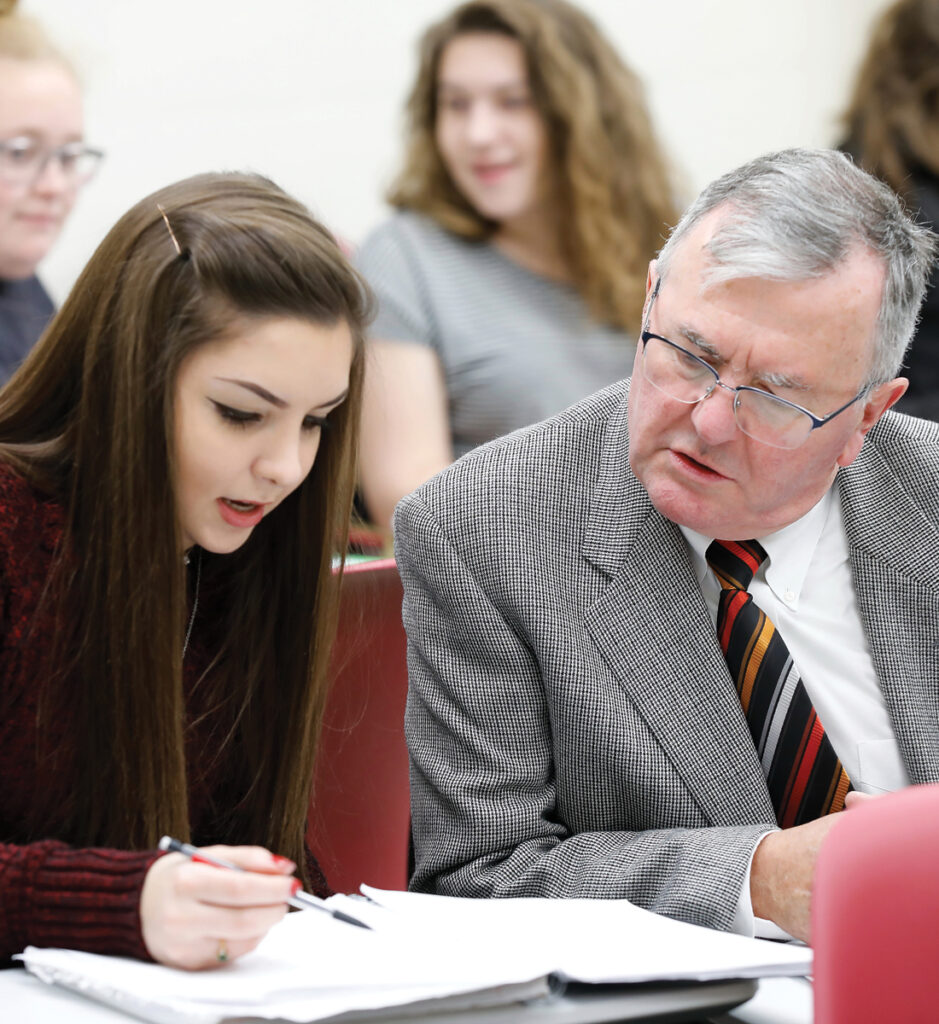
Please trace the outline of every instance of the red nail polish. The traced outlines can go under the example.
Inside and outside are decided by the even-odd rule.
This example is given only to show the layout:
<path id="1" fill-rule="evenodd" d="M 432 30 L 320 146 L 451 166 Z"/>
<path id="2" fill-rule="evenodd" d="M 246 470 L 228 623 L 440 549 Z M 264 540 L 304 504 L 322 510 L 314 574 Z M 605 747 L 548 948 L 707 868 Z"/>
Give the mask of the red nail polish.
<path id="1" fill-rule="evenodd" d="M 291 870 L 294 870 L 296 866 L 290 859 L 276 854 L 272 854 L 272 858 L 275 865 L 279 868 L 290 866 Z"/>
<path id="2" fill-rule="evenodd" d="M 291 895 L 295 895 L 302 887 L 302 882 L 298 879 L 294 879 L 291 886 Z"/>

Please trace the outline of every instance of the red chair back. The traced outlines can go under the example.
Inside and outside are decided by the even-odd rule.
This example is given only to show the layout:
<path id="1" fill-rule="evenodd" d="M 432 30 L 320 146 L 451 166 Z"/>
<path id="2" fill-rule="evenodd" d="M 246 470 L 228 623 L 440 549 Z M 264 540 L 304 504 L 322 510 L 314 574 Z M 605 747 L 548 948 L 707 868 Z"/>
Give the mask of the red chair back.
<path id="1" fill-rule="evenodd" d="M 406 889 L 408 880 L 410 819 L 408 764 L 403 728 L 407 684 L 406 639 L 401 617 L 402 587 L 393 558 L 347 566 L 342 583 L 339 625 L 331 665 L 331 689 L 324 716 L 307 839 L 334 891 L 355 893 L 362 882 L 386 889 Z"/>
<path id="2" fill-rule="evenodd" d="M 813 923 L 815 1024 L 881 1024 L 888 1021 L 927 1021 L 939 1018 L 939 943 L 935 937 L 939 913 L 939 785 L 914 787 L 884 796 L 846 812 L 823 843 L 817 863 L 812 908 Z"/>

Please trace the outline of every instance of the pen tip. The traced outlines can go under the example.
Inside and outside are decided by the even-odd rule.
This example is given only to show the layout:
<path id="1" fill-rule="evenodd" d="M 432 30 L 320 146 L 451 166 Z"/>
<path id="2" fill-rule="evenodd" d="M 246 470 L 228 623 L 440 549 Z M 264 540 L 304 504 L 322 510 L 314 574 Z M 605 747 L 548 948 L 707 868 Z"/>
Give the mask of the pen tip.
<path id="1" fill-rule="evenodd" d="M 371 926 L 362 921 L 338 911 L 334 911 L 334 914 L 337 919 L 342 921 L 362 928 L 366 930 L 372 930 Z"/>

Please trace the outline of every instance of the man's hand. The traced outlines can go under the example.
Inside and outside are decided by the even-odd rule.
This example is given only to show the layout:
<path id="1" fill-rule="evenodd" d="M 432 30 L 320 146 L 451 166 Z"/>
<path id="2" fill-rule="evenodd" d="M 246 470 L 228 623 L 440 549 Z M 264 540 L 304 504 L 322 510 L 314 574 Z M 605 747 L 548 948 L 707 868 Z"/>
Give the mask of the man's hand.
<path id="1" fill-rule="evenodd" d="M 805 824 L 769 834 L 759 843 L 752 862 L 750 888 L 754 916 L 769 919 L 799 940 L 810 941 L 811 900 L 816 860 L 821 843 L 839 819 L 839 814 L 830 814 Z M 878 797 L 853 791 L 846 795 L 845 810 L 850 811 Z"/>
<path id="2" fill-rule="evenodd" d="M 812 887 L 817 856 L 821 843 L 838 820 L 839 814 L 831 814 L 805 824 L 768 834 L 760 843 L 753 858 L 750 882 L 750 891 L 754 916 L 770 920 L 796 938 L 806 941 L 810 941 Z"/>
<path id="3" fill-rule="evenodd" d="M 845 809 L 850 810 L 858 807 L 872 800 L 876 800 L 881 796 L 886 794 L 867 794 L 852 790 L 845 796 Z"/>

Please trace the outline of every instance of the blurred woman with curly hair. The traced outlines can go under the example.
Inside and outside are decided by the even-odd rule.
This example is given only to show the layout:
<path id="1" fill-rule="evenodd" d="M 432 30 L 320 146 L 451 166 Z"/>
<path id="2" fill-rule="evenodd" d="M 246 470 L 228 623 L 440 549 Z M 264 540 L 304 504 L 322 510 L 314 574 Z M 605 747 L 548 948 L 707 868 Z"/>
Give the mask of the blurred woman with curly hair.
<path id="1" fill-rule="evenodd" d="M 388 196 L 397 213 L 365 241 L 357 261 L 378 296 L 381 310 L 373 327 L 363 420 L 361 487 L 371 518 L 385 526 L 398 499 L 474 446 L 547 416 L 630 372 L 643 301 L 647 266 L 676 217 L 666 163 L 650 122 L 639 80 L 587 16 L 565 0 L 471 0 L 429 28 L 420 42 L 420 69 L 407 106 L 406 158 Z"/>

